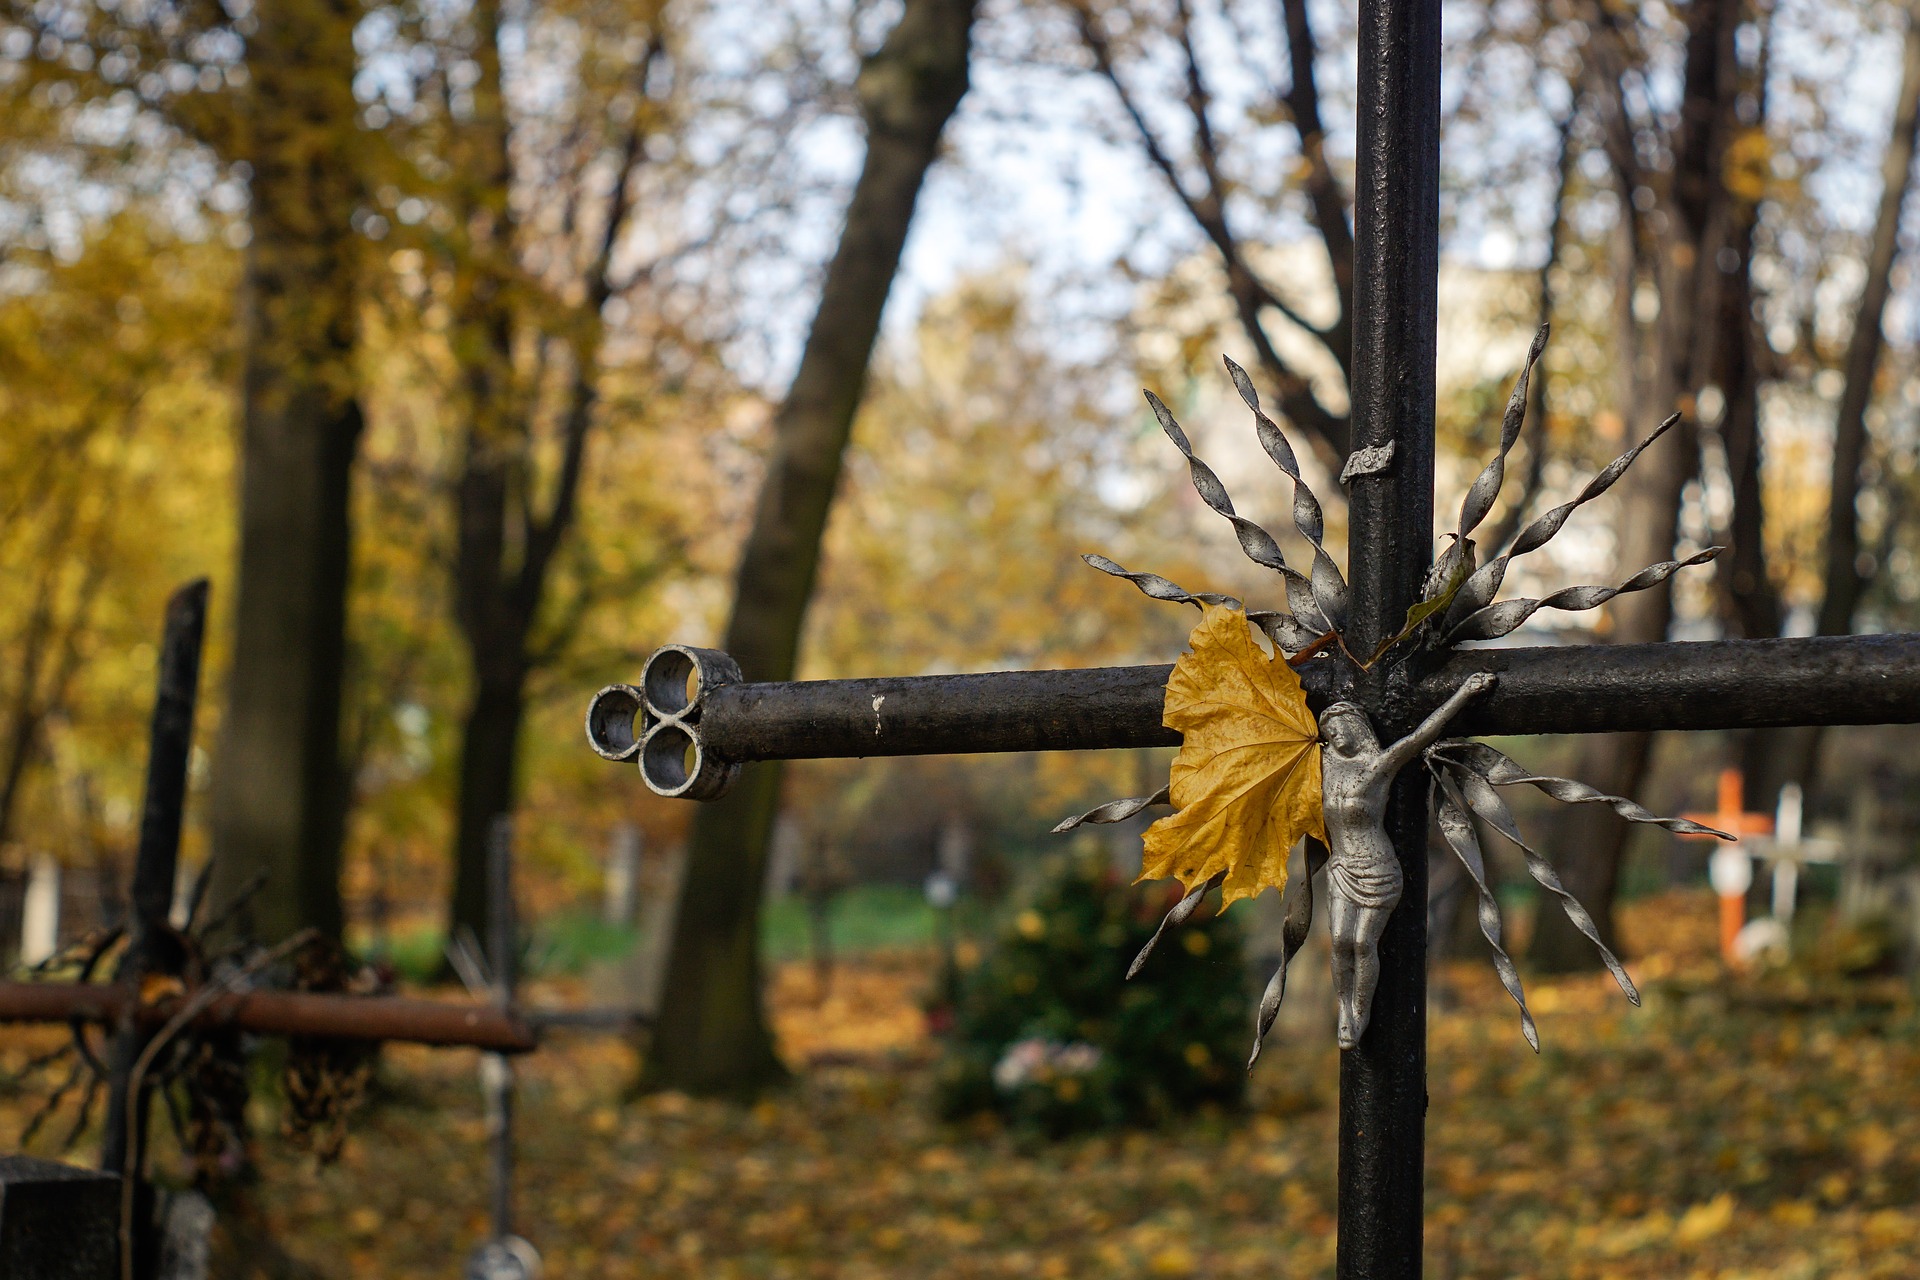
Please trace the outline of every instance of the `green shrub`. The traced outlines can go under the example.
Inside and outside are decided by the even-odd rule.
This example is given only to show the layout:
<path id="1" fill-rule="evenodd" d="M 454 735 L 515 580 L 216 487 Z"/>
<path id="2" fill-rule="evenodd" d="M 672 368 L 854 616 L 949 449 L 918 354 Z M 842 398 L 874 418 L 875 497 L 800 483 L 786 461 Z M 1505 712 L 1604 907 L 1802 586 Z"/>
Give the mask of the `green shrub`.
<path id="1" fill-rule="evenodd" d="M 1127 886 L 1102 857 L 1071 854 L 1050 864 L 1023 904 L 1008 915 L 987 958 L 963 978 L 940 1076 L 939 1103 L 947 1119 L 994 1111 L 1019 1127 L 1053 1135 L 1121 1124 L 1153 1124 L 1207 1105 L 1234 1106 L 1244 1097 L 1252 1014 L 1243 972 L 1240 921 L 1206 912 L 1165 936 L 1139 975 L 1128 983 L 1125 970 L 1178 896 L 1178 885 Z"/>

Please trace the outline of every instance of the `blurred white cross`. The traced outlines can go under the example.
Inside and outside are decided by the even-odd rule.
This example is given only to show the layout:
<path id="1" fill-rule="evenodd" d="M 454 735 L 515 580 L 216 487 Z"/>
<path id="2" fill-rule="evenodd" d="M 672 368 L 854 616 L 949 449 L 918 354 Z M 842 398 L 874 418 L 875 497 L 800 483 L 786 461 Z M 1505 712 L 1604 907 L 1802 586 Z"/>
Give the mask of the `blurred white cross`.
<path id="1" fill-rule="evenodd" d="M 1789 782 L 1782 787 L 1779 796 L 1773 834 L 1742 840 L 1738 848 L 1770 866 L 1772 871 L 1771 901 L 1772 915 L 1783 926 L 1790 926 L 1795 911 L 1800 867 L 1808 863 L 1835 863 L 1841 852 L 1841 844 L 1834 839 L 1803 836 L 1804 802 L 1802 788 L 1796 783 Z"/>

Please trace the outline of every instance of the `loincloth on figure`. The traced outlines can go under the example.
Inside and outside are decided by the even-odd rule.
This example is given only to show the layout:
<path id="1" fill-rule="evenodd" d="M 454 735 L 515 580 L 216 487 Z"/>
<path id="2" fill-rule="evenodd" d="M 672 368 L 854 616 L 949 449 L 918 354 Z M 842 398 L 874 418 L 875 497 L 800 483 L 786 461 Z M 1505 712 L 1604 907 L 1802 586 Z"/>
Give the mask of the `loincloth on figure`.
<path id="1" fill-rule="evenodd" d="M 1391 909 L 1396 906 L 1404 891 L 1404 874 L 1397 858 L 1364 858 L 1344 859 L 1335 851 L 1327 862 L 1328 883 L 1331 893 L 1361 907 Z"/>

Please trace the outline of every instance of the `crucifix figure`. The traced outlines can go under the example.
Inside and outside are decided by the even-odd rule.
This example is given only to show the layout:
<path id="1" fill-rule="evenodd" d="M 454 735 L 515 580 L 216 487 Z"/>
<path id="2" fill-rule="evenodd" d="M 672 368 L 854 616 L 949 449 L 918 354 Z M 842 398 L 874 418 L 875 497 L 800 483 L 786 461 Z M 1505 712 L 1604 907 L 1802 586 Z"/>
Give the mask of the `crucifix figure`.
<path id="1" fill-rule="evenodd" d="M 1349 545 L 1345 576 L 1320 545 L 1321 515 L 1279 427 L 1260 413 L 1250 380 L 1233 370 L 1268 454 L 1295 482 L 1294 522 L 1315 552 L 1308 573 L 1287 565 L 1273 537 L 1238 513 L 1163 405 L 1153 405 L 1169 438 L 1185 453 L 1201 498 L 1232 525 L 1245 552 L 1284 578 L 1287 611 L 1262 611 L 1088 557 L 1158 600 L 1234 609 L 1271 639 L 1313 713 L 1347 702 L 1361 711 L 1331 716 L 1324 795 L 1327 832 L 1346 859 L 1340 929 L 1369 960 L 1370 1005 L 1355 1009 L 1340 1065 L 1337 1275 L 1343 1280 L 1418 1280 L 1421 1270 L 1426 1090 L 1426 895 L 1428 831 L 1435 822 L 1480 889 L 1481 917 L 1502 981 L 1519 1001 L 1518 977 L 1498 940 L 1498 918 L 1477 833 L 1482 823 L 1521 848 L 1531 874 L 1592 940 L 1600 936 L 1546 858 L 1528 846 L 1498 788 L 1528 785 L 1564 802 L 1604 806 L 1626 820 L 1685 827 L 1569 779 L 1539 776 L 1471 736 L 1920 722 L 1920 635 L 1484 649 L 1457 646 L 1507 635 L 1540 608 L 1592 609 L 1624 592 L 1651 589 L 1713 550 L 1646 567 L 1616 585 L 1572 587 L 1537 600 L 1495 600 L 1509 560 L 1543 545 L 1579 506 L 1605 492 L 1659 431 L 1597 475 L 1578 496 L 1524 529 L 1506 553 L 1478 566 L 1469 536 L 1494 503 L 1525 406 L 1517 395 L 1501 431 L 1500 451 L 1463 499 L 1459 524 L 1436 562 L 1433 546 L 1440 95 L 1440 0 L 1365 0 L 1358 6 L 1350 457 L 1340 476 L 1348 488 Z M 724 653 L 675 645 L 656 652 L 637 683 L 607 686 L 588 707 L 588 739 L 603 757 L 636 762 L 648 786 L 663 795 L 716 800 L 754 760 L 1184 746 L 1164 720 L 1174 665 L 757 684 Z M 1170 799 L 1167 793 L 1110 802 L 1070 822 L 1123 820 Z M 1263 1031 L 1283 989 L 1284 964 L 1260 1006 Z M 1309 911 L 1311 876 L 1299 876 L 1285 893 Z M 1368 757 L 1381 737 L 1393 742 L 1394 768 Z M 1636 994 L 1617 958 L 1600 952 L 1630 999 Z M 1288 906 L 1287 949 L 1306 933 Z M 1427 741 L 1442 724 L 1461 737 Z M 1300 730 L 1313 739 L 1320 727 L 1305 715 Z"/>
<path id="2" fill-rule="evenodd" d="M 1356 702 L 1337 701 L 1320 714 L 1319 723 L 1328 748 L 1323 758 L 1325 817 L 1328 839 L 1329 922 L 1338 1008 L 1338 1040 L 1342 1049 L 1353 1049 L 1366 1029 L 1379 976 L 1378 942 L 1405 889 L 1400 862 L 1384 827 L 1389 788 L 1401 769 L 1439 739 L 1447 724 L 1465 704 L 1493 687 L 1497 678 L 1489 673 L 1476 673 L 1410 734 L 1382 749 L 1364 710 Z"/>

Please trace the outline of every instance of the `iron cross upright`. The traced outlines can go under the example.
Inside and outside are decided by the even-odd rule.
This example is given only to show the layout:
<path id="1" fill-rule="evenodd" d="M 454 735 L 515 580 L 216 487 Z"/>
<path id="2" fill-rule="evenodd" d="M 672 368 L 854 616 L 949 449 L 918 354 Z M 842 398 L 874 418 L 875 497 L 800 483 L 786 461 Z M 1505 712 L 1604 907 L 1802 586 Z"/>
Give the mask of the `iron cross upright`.
<path id="1" fill-rule="evenodd" d="M 1427 591 L 1432 560 L 1440 84 L 1440 0 L 1366 0 L 1360 5 L 1349 561 L 1342 648 L 1377 657 Z M 638 761 L 649 786 L 663 795 L 712 800 L 727 788 L 742 763 L 754 760 L 1116 748 L 1177 744 L 1182 738 L 1162 724 L 1171 666 L 753 684 L 725 654 L 675 645 L 654 653 L 639 685 L 605 688 L 588 708 L 588 738 L 603 757 Z M 1457 711 L 1451 729 L 1465 735 L 1721 729 L 1920 721 L 1920 635 L 1463 651 L 1403 645 L 1400 658 L 1360 665 L 1331 654 L 1296 663 L 1313 710 L 1355 702 L 1385 742 L 1404 738 L 1481 672 L 1498 677 L 1490 692 Z M 1342 1054 L 1339 1129 L 1338 1274 L 1346 1280 L 1415 1280 L 1421 1272 L 1426 1047 L 1425 928 L 1428 793 L 1417 769 L 1404 769 L 1388 793 L 1384 820 L 1405 884 L 1378 944 L 1379 977 L 1365 1034 Z M 1429 755 L 1437 776 L 1476 757 L 1495 783 L 1533 781 L 1565 799 L 1607 799 L 1560 781 L 1531 779 L 1484 748 L 1454 743 L 1450 760 Z M 1502 634 L 1540 605 L 1588 608 L 1619 590 L 1579 588 L 1544 601 L 1509 602 L 1481 634 Z M 1305 577 L 1287 569 L 1294 605 L 1301 616 L 1317 603 Z M 1151 595 L 1195 602 L 1165 580 L 1128 574 Z M 1624 590 L 1659 584 L 1679 566 L 1671 562 L 1633 575 Z"/>

